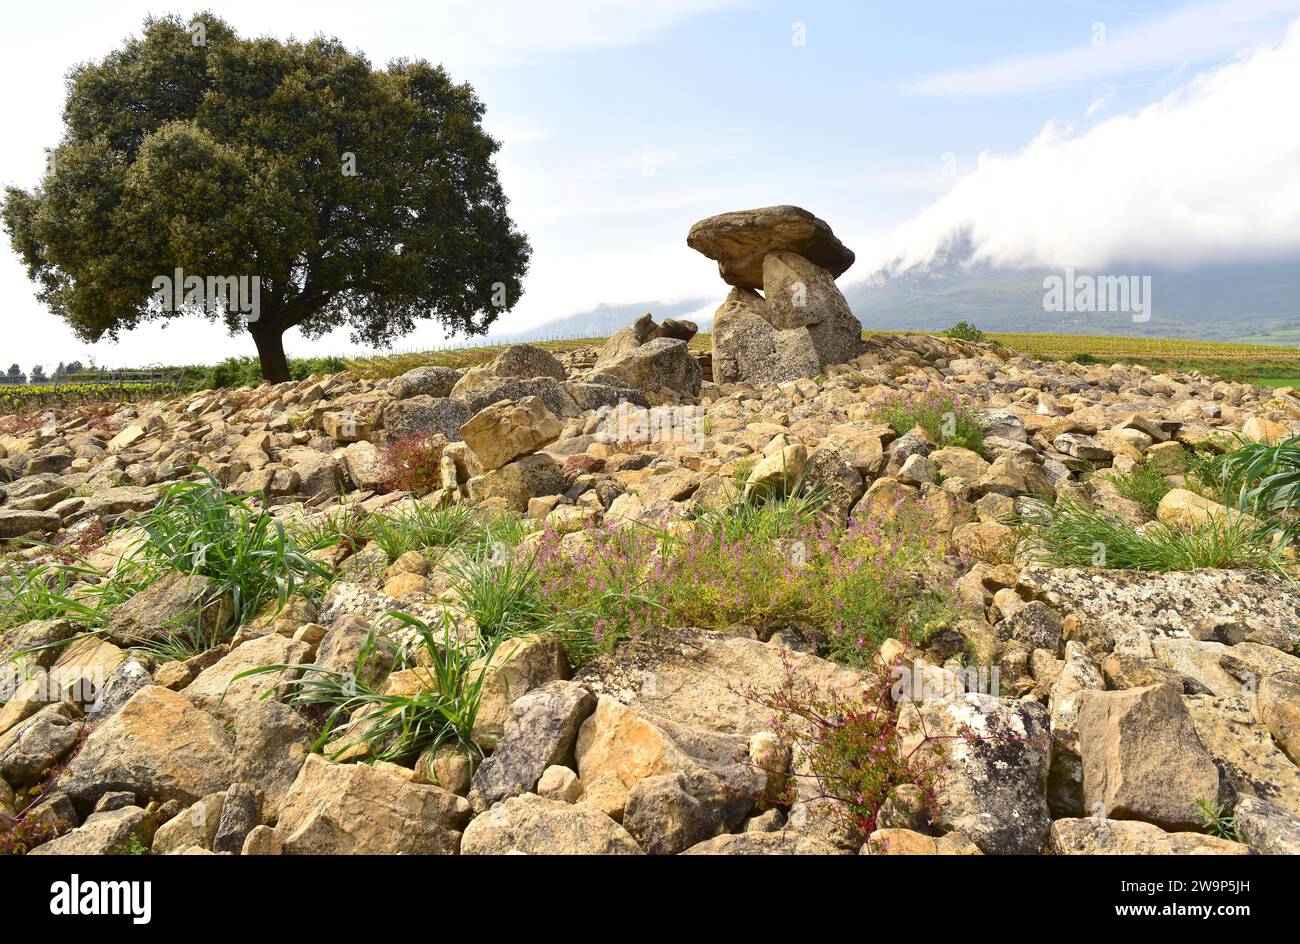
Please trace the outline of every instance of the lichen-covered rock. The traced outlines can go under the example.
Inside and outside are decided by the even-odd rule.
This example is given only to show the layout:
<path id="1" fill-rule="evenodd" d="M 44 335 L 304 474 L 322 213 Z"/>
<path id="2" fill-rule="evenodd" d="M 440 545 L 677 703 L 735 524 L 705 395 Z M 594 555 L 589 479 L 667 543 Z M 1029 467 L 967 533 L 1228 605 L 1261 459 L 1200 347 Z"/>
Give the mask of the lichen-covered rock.
<path id="1" fill-rule="evenodd" d="M 586 689 L 572 682 L 554 681 L 527 692 L 516 699 L 510 707 L 511 717 L 506 723 L 504 733 L 492 754 L 484 760 L 474 775 L 470 800 L 475 809 L 481 812 L 506 797 L 531 791 L 549 767 L 568 767 L 574 764 L 574 747 L 579 727 L 595 708 L 596 698 Z"/>
<path id="2" fill-rule="evenodd" d="M 1198 738 L 1213 759 L 1221 774 L 1223 782 L 1239 796 L 1254 796 L 1267 801 L 1294 815 L 1300 815 L 1300 771 L 1275 744 L 1267 728 L 1256 720 L 1248 698 L 1237 696 L 1220 697 L 1208 695 L 1198 695 L 1184 699 Z"/>
<path id="3" fill-rule="evenodd" d="M 1215 837 L 1189 832 L 1166 832 L 1154 825 L 1145 822 L 1088 817 L 1058 819 L 1051 824 L 1051 849 L 1055 855 L 1247 855 L 1252 850 L 1246 845 Z"/>
<path id="4" fill-rule="evenodd" d="M 639 346 L 630 348 L 617 356 L 602 363 L 599 369 L 603 375 L 616 378 L 632 387 L 647 391 L 669 391 L 680 397 L 691 398 L 699 394 L 702 374 L 698 361 L 690 352 L 686 341 L 660 336 Z"/>
<path id="5" fill-rule="evenodd" d="M 1265 676 L 1259 686 L 1256 701 L 1256 715 L 1268 729 L 1281 749 L 1294 762 L 1300 765 L 1300 672 L 1284 671 Z"/>
<path id="6" fill-rule="evenodd" d="M 397 399 L 406 399 L 421 395 L 436 398 L 444 398 L 450 395 L 452 389 L 461 377 L 463 372 L 445 366 L 428 365 L 411 369 L 393 381 L 392 392 Z"/>
<path id="7" fill-rule="evenodd" d="M 1003 700 L 991 695 L 968 693 L 953 700 L 904 702 L 899 715 L 900 750 L 907 754 L 918 750 L 932 752 L 947 770 L 938 787 L 936 825 L 946 831 L 961 830 L 986 854 L 1032 854 L 1042 851 L 1050 822 L 1046 793 L 1051 750 L 1048 710 L 1038 703 Z"/>
<path id="8" fill-rule="evenodd" d="M 497 376 L 505 377 L 510 376 L 523 378 L 548 377 L 562 381 L 567 377 L 563 364 L 551 353 L 541 348 L 527 344 L 514 344 L 498 355 L 488 364 L 488 369 Z"/>
<path id="9" fill-rule="evenodd" d="M 536 497 L 560 494 L 568 487 L 560 465 L 553 457 L 545 453 L 536 453 L 522 457 L 499 468 L 470 478 L 465 487 L 471 499 L 480 503 L 495 499 L 501 499 L 508 508 L 521 513 L 527 512 L 528 500 Z"/>
<path id="10" fill-rule="evenodd" d="M 1246 796 L 1239 799 L 1233 811 L 1233 820 L 1236 833 L 1255 853 L 1267 855 L 1300 855 L 1300 815 L 1287 811 L 1265 800 L 1252 796 Z"/>
<path id="11" fill-rule="evenodd" d="M 710 770 L 696 764 L 674 773 L 642 778 L 631 788 L 621 823 L 648 854 L 676 854 L 720 833 L 734 832 L 748 814 L 761 794 L 765 779 L 759 770 L 747 764 L 737 763 Z"/>
<path id="12" fill-rule="evenodd" d="M 1196 799 L 1214 799 L 1219 794 L 1219 773 L 1211 757 L 1200 742 L 1179 691 L 1167 685 L 1156 685 L 1114 692 L 1084 691 L 1080 697 L 1078 720 L 1078 750 L 1083 762 L 1083 809 L 1114 819 L 1139 819 L 1173 831 L 1198 826 Z"/>
<path id="13" fill-rule="evenodd" d="M 448 397 L 435 397 L 423 394 L 392 401 L 384 407 L 383 420 L 385 433 L 389 441 L 440 435 L 449 442 L 460 441 L 460 428 L 472 415 L 471 409 L 462 401 Z"/>
<path id="14" fill-rule="evenodd" d="M 1203 620 L 1241 621 L 1253 629 L 1300 625 L 1300 591 L 1283 576 L 1256 570 L 1202 570 L 1187 572 L 1152 573 L 1135 571 L 1029 567 L 1021 573 L 1017 588 L 1026 598 L 1043 600 L 1061 613 L 1072 613 L 1107 624 L 1113 631 L 1128 630 L 1186 637 Z"/>
<path id="15" fill-rule="evenodd" d="M 687 855 L 847 855 L 852 853 L 825 841 L 793 831 L 782 830 L 773 832 L 748 832 L 736 834 L 721 835 L 694 845 L 683 853 Z"/>

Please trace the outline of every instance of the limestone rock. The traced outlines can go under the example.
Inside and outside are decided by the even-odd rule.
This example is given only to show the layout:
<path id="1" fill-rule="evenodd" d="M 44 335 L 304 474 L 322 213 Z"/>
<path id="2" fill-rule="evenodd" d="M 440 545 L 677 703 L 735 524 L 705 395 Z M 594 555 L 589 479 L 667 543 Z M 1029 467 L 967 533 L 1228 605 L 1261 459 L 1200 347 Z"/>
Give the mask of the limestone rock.
<path id="1" fill-rule="evenodd" d="M 76 855 L 83 856 L 96 855 L 129 854 L 132 850 L 132 839 L 137 840 L 142 847 L 147 848 L 150 837 L 148 833 L 149 814 L 143 809 L 133 806 L 127 806 L 114 810 L 95 813 L 89 816 L 81 826 L 32 850 L 30 855 Z"/>
<path id="2" fill-rule="evenodd" d="M 832 844 L 816 838 L 787 830 L 772 832 L 750 832 L 718 836 L 700 843 L 686 850 L 683 854 L 690 855 L 846 855 L 851 853 Z"/>
<path id="3" fill-rule="evenodd" d="M 1233 811 L 1234 826 L 1237 834 L 1255 853 L 1267 855 L 1300 855 L 1300 817 L 1258 797 L 1246 796 L 1239 800 Z"/>
<path id="4" fill-rule="evenodd" d="M 394 396 L 398 399 L 406 399 L 421 395 L 436 398 L 444 398 L 450 395 L 452 389 L 461 377 L 462 372 L 445 366 L 427 365 L 413 369 L 403 374 L 394 381 L 392 389 Z"/>
<path id="5" fill-rule="evenodd" d="M 527 511 L 529 499 L 542 496 L 560 494 L 568 487 L 560 465 L 553 457 L 545 453 L 535 453 L 520 458 L 501 467 L 469 479 L 465 486 L 471 500 L 480 503 L 493 499 L 502 499 L 506 507 L 522 514 Z"/>
<path id="6" fill-rule="evenodd" d="M 525 693 L 510 706 L 511 718 L 506 724 L 504 734 L 493 752 L 475 771 L 470 802 L 480 812 L 506 797 L 532 791 L 548 768 L 574 765 L 574 746 L 580 726 L 595 708 L 596 698 L 586 689 L 572 682 L 554 681 Z"/>
<path id="7" fill-rule="evenodd" d="M 421 394 L 408 398 L 389 402 L 384 408 L 383 420 L 386 437 L 390 441 L 439 435 L 452 442 L 461 440 L 459 429 L 472 415 L 470 408 L 459 400 L 448 397 L 435 397 Z"/>
<path id="8" fill-rule="evenodd" d="M 1195 800 L 1216 798 L 1219 791 L 1219 771 L 1199 740 L 1179 692 L 1168 685 L 1155 685 L 1115 692 L 1084 691 L 1080 699 L 1078 721 L 1078 744 L 1083 763 L 1083 801 L 1086 812 L 1098 811 L 1107 818 L 1143 820 L 1168 829 L 1189 829 L 1198 825 Z"/>
<path id="9" fill-rule="evenodd" d="M 218 720 L 191 704 L 184 696 L 153 685 L 138 690 L 120 710 L 92 731 L 57 783 L 80 809 L 89 809 L 103 792 L 128 789 L 140 797 L 165 801 L 175 799 L 188 804 L 226 787 L 234 778 L 234 755 L 230 737 Z"/>
<path id="10" fill-rule="evenodd" d="M 1215 837 L 1188 832 L 1165 832 L 1155 825 L 1138 821 L 1091 817 L 1058 819 L 1051 824 L 1051 848 L 1055 855 L 1246 855 L 1251 852 L 1249 846 Z"/>
<path id="11" fill-rule="evenodd" d="M 470 668 L 470 678 L 477 678 L 482 674 L 480 701 L 472 733 L 473 740 L 483 747 L 493 747 L 499 742 L 512 716 L 511 707 L 515 701 L 533 690 L 566 677 L 569 673 L 568 661 L 557 640 L 551 636 L 531 635 L 511 638 L 503 642 L 489 658 L 477 661 Z M 580 712 L 583 700 L 575 694 L 573 711 Z"/>
<path id="12" fill-rule="evenodd" d="M 121 645 L 128 646 L 160 640 L 170 634 L 183 635 L 188 632 L 200 633 L 205 638 L 216 638 L 229 624 L 233 615 L 233 605 L 227 597 L 214 598 L 215 589 L 209 579 L 202 576 L 169 572 L 114 609 L 107 638 Z"/>
<path id="13" fill-rule="evenodd" d="M 837 278 L 852 265 L 855 256 L 834 235 L 826 223 L 799 207 L 785 205 L 724 213 L 698 221 L 690 228 L 687 245 L 718 262 L 720 275 L 727 284 L 754 289 L 763 287 L 763 261 L 769 252 L 785 250 L 797 253 Z"/>
<path id="14" fill-rule="evenodd" d="M 467 801 L 435 786 L 414 783 L 388 771 L 363 764 L 338 764 L 313 753 L 308 757 L 281 810 L 275 830 L 286 855 L 357 854 L 456 854 L 461 840 L 460 831 L 471 812 Z"/>
<path id="15" fill-rule="evenodd" d="M 535 452 L 558 438 L 562 427 L 560 422 L 537 397 L 526 397 L 516 403 L 504 400 L 482 409 L 467 421 L 460 429 L 461 436 L 475 455 L 485 472 L 494 470 L 517 458 Z"/>
<path id="16" fill-rule="evenodd" d="M 1266 726 L 1281 749 L 1294 763 L 1300 764 L 1300 673 L 1285 671 L 1266 676 L 1260 684 L 1256 701 L 1256 714 L 1260 721 Z"/>
<path id="17" fill-rule="evenodd" d="M 643 852 L 622 826 L 588 804 L 572 804 L 543 798 L 534 794 L 524 794 L 497 804 L 489 812 L 474 819 L 465 830 L 461 848 L 462 855 L 492 855 L 515 854 L 547 855 L 637 855 Z"/>
<path id="18" fill-rule="evenodd" d="M 1033 854 L 1042 850 L 1050 821 L 1046 793 L 1051 750 L 1048 711 L 1038 703 L 1005 701 L 991 695 L 969 693 L 952 700 L 905 702 L 899 716 L 900 750 L 910 753 L 932 738 L 922 750 L 933 751 L 949 772 L 939 781 L 935 826 L 946 831 L 961 830 L 986 854 Z"/>

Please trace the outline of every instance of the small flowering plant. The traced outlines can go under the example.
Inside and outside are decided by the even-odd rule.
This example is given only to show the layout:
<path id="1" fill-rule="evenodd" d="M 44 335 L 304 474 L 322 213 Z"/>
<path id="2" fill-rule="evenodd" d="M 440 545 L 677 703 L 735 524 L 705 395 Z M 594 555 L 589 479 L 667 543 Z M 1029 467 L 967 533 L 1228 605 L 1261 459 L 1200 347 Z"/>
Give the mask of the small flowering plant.
<path id="1" fill-rule="evenodd" d="M 927 741 L 904 751 L 899 726 L 900 703 L 890 696 L 883 665 L 877 657 L 874 664 L 881 672 L 879 683 L 865 696 L 823 691 L 814 685 L 799 683 L 794 668 L 787 662 L 786 681 L 779 689 L 760 691 L 748 685 L 737 690 L 755 703 L 772 710 L 771 730 L 781 742 L 796 745 L 799 758 L 780 803 L 832 801 L 823 807 L 833 819 L 863 840 L 876 829 L 878 813 L 896 785 L 914 784 L 924 792 L 927 810 L 935 810 L 935 791 L 944 768 L 942 760 L 935 751 L 922 750 Z"/>
<path id="2" fill-rule="evenodd" d="M 548 524 L 537 543 L 533 563 L 543 598 L 556 615 L 560 634 L 571 661 L 580 663 L 626 639 L 635 640 L 663 623 L 663 609 L 650 582 L 650 562 L 659 556 L 658 541 L 655 532 L 646 528 L 621 528 L 610 525 L 567 538 Z"/>
<path id="3" fill-rule="evenodd" d="M 983 444 L 983 429 L 976 416 L 956 397 L 937 386 L 930 386 L 919 392 L 899 390 L 879 403 L 875 413 L 875 419 L 890 426 L 900 437 L 919 425 L 937 443 L 944 446 L 954 445 L 980 452 Z"/>
<path id="4" fill-rule="evenodd" d="M 881 642 L 889 636 L 921 644 L 929 630 L 952 614 L 951 594 L 926 587 L 917 575 L 927 554 L 934 552 L 937 538 L 926 533 L 921 515 L 902 515 L 891 521 L 862 515 L 843 525 L 823 515 L 796 516 L 774 505 L 767 521 L 751 515 L 743 528 L 730 527 L 725 520 L 704 520 L 685 527 L 642 525 L 612 527 L 565 537 L 549 529 L 541 535 L 533 565 L 540 571 L 543 596 L 563 626 L 576 660 L 662 626 L 687 626 L 720 630 L 739 623 L 770 631 L 795 625 L 819 638 L 823 655 L 846 664 L 866 665 Z"/>
<path id="5" fill-rule="evenodd" d="M 383 453 L 383 458 L 388 471 L 387 487 L 392 491 L 408 491 L 422 496 L 441 487 L 441 460 L 447 439 L 439 435 L 400 438 L 388 443 Z"/>

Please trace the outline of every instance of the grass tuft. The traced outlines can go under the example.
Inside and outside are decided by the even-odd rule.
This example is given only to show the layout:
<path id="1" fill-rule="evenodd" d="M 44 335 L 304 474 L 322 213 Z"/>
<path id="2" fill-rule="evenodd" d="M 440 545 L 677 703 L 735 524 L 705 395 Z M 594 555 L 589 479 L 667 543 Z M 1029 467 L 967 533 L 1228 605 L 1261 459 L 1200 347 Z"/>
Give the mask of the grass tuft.
<path id="1" fill-rule="evenodd" d="M 1062 500 L 1055 509 L 1044 509 L 1040 515 L 1025 519 L 1030 528 L 1022 538 L 1019 551 L 1048 566 L 1123 569 L 1164 572 L 1212 568 L 1245 568 L 1277 570 L 1278 562 L 1267 529 L 1260 529 L 1258 522 L 1239 514 L 1184 529 L 1153 522 L 1137 530 L 1112 513 Z"/>

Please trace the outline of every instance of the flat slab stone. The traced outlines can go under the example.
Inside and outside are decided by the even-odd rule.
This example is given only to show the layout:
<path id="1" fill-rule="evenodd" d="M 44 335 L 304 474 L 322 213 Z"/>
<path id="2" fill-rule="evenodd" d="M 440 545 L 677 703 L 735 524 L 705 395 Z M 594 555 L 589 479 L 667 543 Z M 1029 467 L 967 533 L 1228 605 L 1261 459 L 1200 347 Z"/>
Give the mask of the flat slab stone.
<path id="1" fill-rule="evenodd" d="M 1234 570 L 1210 570 L 1164 573 L 1068 568 L 1029 568 L 1021 574 L 1017 587 L 1022 596 L 1041 600 L 1065 614 L 1073 613 L 1107 624 L 1114 632 L 1144 630 L 1155 635 L 1187 637 L 1198 624 L 1207 619 L 1242 622 L 1255 629 L 1300 625 L 1300 591 L 1283 577 L 1271 573 Z"/>

